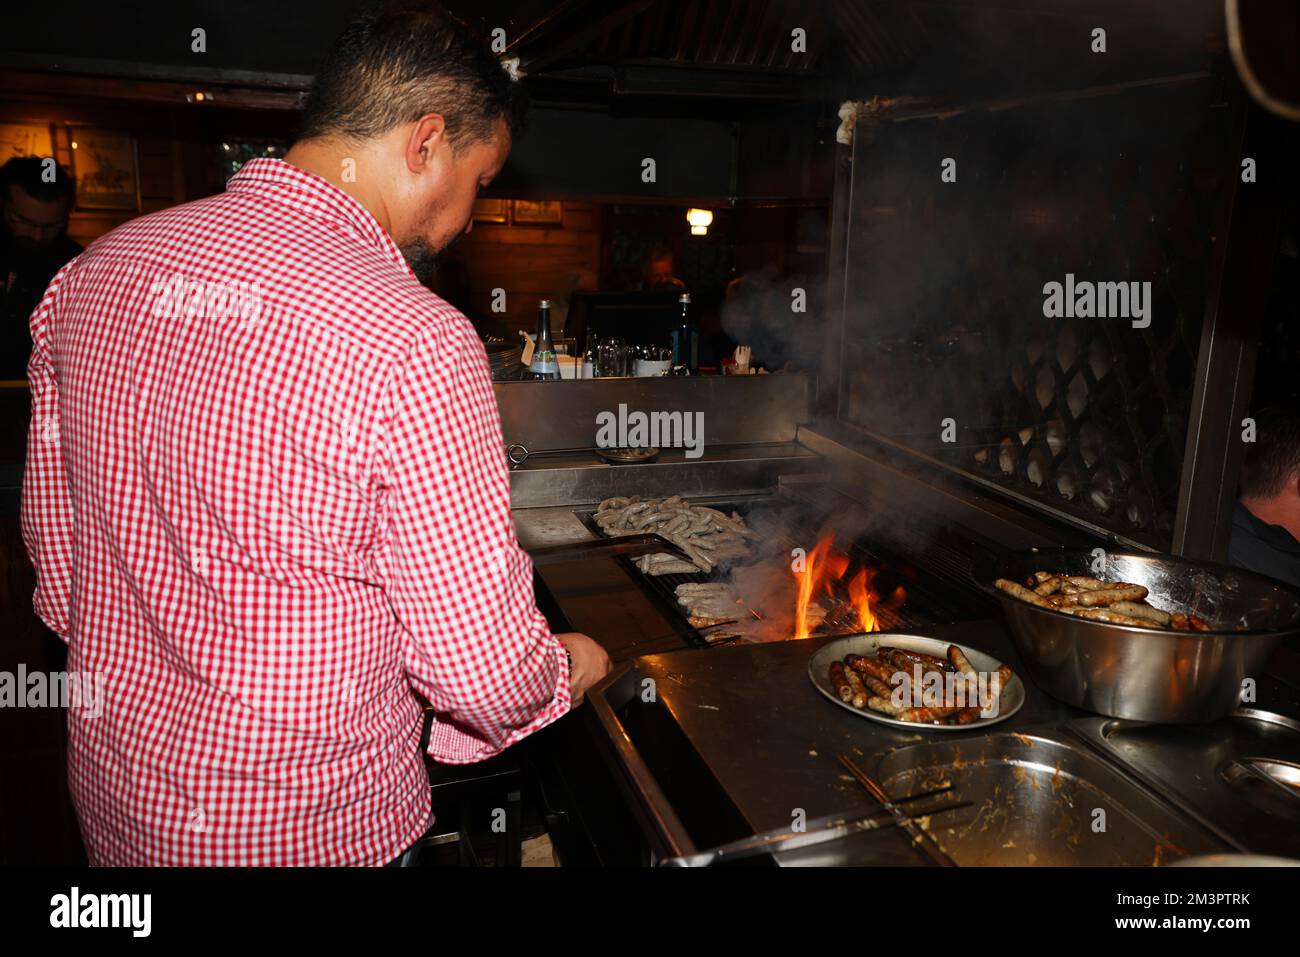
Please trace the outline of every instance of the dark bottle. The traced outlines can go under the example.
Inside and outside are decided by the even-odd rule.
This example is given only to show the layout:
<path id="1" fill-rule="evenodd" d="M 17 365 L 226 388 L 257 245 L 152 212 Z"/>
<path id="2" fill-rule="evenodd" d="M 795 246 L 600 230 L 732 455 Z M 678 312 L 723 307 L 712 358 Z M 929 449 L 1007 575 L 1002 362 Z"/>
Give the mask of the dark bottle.
<path id="1" fill-rule="evenodd" d="M 559 380 L 561 376 L 552 338 L 550 324 L 550 301 L 544 299 L 539 301 L 537 333 L 532 356 L 525 378 L 532 380 Z"/>
<path id="2" fill-rule="evenodd" d="M 690 307 L 691 300 L 689 293 L 684 293 L 679 297 L 680 315 L 672 333 L 672 366 L 683 367 L 692 375 L 698 371 L 698 332 Z"/>

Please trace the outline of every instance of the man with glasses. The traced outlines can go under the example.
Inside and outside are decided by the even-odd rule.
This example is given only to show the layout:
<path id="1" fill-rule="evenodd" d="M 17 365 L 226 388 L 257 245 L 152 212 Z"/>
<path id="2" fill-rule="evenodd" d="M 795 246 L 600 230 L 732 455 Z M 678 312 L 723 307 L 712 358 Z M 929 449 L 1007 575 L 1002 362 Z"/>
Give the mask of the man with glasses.
<path id="1" fill-rule="evenodd" d="M 68 171 L 51 160 L 34 157 L 17 157 L 0 166 L 0 380 L 25 379 L 31 344 L 28 321 L 51 279 L 62 266 L 81 252 L 83 248 L 67 236 L 66 230 L 74 200 L 74 183 Z"/>

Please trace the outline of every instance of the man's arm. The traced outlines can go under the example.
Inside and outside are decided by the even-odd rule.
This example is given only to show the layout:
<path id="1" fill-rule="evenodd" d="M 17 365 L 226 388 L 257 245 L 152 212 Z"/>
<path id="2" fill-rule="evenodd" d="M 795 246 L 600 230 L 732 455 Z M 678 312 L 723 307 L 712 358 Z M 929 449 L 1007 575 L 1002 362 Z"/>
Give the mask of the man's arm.
<path id="1" fill-rule="evenodd" d="M 427 331 L 413 347 L 400 380 L 392 385 L 381 449 L 386 540 L 378 556 L 387 596 L 405 631 L 405 665 L 412 684 L 440 714 L 430 739 L 429 754 L 455 764 L 486 759 L 567 712 L 571 702 L 565 650 L 534 605 L 531 562 L 517 544 L 510 511 L 509 486 L 498 414 L 485 356 L 468 323 L 455 321 Z M 469 749 L 459 731 L 477 741 Z"/>
<path id="2" fill-rule="evenodd" d="M 69 637 L 69 607 L 72 578 L 73 522 L 72 506 L 61 455 L 58 385 L 51 362 L 49 339 L 58 291 L 72 264 L 67 265 L 55 276 L 29 321 L 33 347 L 27 371 L 31 396 L 31 411 L 21 505 L 21 526 L 24 543 L 36 572 L 37 582 L 33 605 L 36 615 L 65 642 Z"/>

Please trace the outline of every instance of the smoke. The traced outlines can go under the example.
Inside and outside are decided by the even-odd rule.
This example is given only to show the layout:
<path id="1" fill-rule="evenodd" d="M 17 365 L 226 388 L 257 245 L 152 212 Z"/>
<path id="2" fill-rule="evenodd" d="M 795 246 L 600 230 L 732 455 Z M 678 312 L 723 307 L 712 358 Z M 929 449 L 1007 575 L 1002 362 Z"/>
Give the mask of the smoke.
<path id="1" fill-rule="evenodd" d="M 769 263 L 760 269 L 737 278 L 729 284 L 721 315 L 722 330 L 739 345 L 748 346 L 753 350 L 751 366 L 763 365 L 770 370 L 786 367 L 793 369 L 813 369 L 821 357 L 821 343 L 825 333 L 824 283 L 820 279 L 799 274 L 780 276 L 775 266 Z"/>
<path id="2" fill-rule="evenodd" d="M 835 579 L 835 597 L 819 592 L 812 597 L 829 612 L 825 633 L 850 633 L 857 630 L 856 612 L 847 602 L 847 583 L 865 566 L 874 574 L 872 603 L 882 629 L 900 625 L 895 590 L 901 586 L 906 594 L 913 584 L 889 558 L 877 562 L 861 548 L 904 556 L 921 565 L 948 522 L 943 510 L 906 502 L 906 493 L 900 489 L 891 504 L 876 507 L 840 502 L 828 510 L 826 501 L 812 503 L 784 496 L 749 507 L 744 520 L 756 534 L 752 557 L 718 569 L 718 579 L 728 583 L 741 602 L 737 630 L 743 630 L 749 640 L 761 642 L 790 640 L 796 633 L 796 610 L 799 582 L 794 569 L 800 556 L 805 563 L 823 537 L 832 541 L 828 556 L 848 555 L 849 563 Z"/>

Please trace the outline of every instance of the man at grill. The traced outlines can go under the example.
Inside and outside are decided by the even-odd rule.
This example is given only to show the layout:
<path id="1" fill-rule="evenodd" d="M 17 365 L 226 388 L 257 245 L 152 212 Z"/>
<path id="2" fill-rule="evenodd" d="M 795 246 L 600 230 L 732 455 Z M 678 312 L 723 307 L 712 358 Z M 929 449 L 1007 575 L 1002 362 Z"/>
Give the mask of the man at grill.
<path id="1" fill-rule="evenodd" d="M 1228 558 L 1230 564 L 1300 586 L 1300 409 L 1292 402 L 1266 408 L 1255 415 L 1256 429 L 1255 442 L 1245 443 L 1238 501 L 1234 515 Z"/>
<path id="2" fill-rule="evenodd" d="M 316 79 L 298 142 L 283 160 L 258 159 L 245 165 L 220 195 L 137 219 L 106 235 L 54 278 L 32 318 L 32 415 L 23 498 L 23 536 L 38 573 L 35 610 L 69 645 L 69 670 L 103 676 L 103 714 L 69 711 L 69 780 L 90 859 L 103 865 L 374 865 L 397 859 L 429 825 L 430 791 L 419 749 L 422 695 L 436 711 L 427 752 L 444 763 L 487 759 L 565 714 L 609 667 L 604 651 L 581 634 L 553 635 L 534 604 L 531 565 L 515 539 L 501 433 L 484 350 L 468 320 L 420 284 L 441 250 L 469 227 L 474 196 L 503 166 L 519 116 L 519 93 L 484 41 L 430 5 L 363 16 L 346 28 Z"/>

